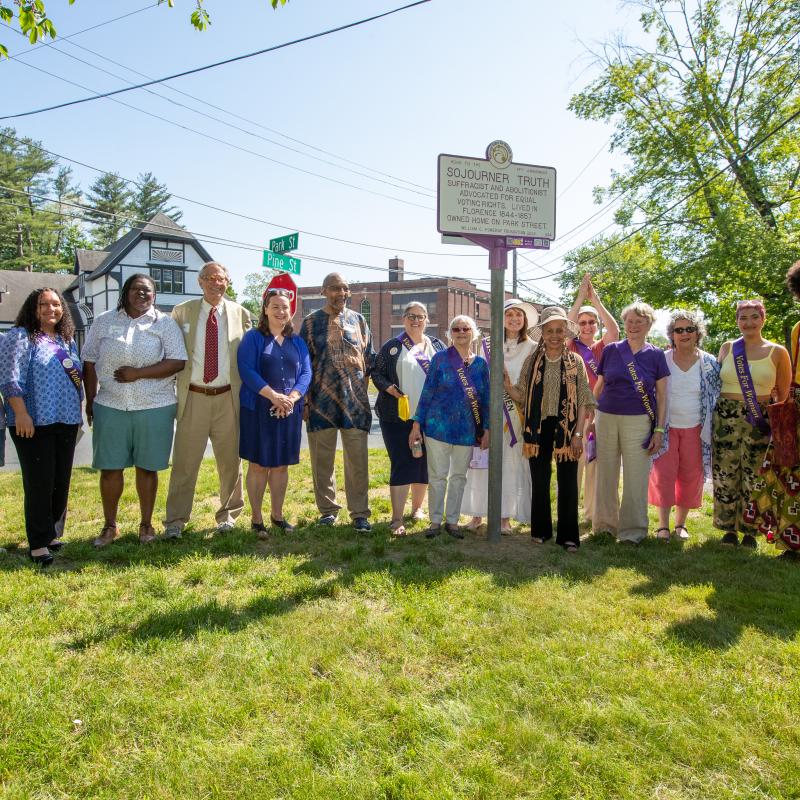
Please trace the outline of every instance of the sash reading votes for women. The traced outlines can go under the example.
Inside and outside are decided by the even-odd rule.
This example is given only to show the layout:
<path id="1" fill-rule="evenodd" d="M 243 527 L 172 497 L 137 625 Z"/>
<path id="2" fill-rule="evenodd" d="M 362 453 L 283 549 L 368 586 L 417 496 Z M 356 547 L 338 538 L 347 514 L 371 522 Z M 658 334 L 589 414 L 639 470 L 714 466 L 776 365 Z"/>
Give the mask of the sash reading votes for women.
<path id="1" fill-rule="evenodd" d="M 425 354 L 423 349 L 419 348 L 413 350 L 416 346 L 406 331 L 404 331 L 401 335 L 397 337 L 397 340 L 406 347 L 408 351 L 412 354 L 424 373 L 427 375 L 430 369 L 430 361 Z"/>
<path id="2" fill-rule="evenodd" d="M 510 416 L 510 409 L 513 409 L 513 402 L 507 392 L 503 392 L 503 410 L 506 424 L 510 434 L 509 446 L 513 448 L 517 442 L 514 430 Z M 490 343 L 486 338 L 482 338 L 482 347 L 488 365 L 490 362 Z"/>
<path id="3" fill-rule="evenodd" d="M 574 340 L 575 347 L 578 353 L 582 358 L 588 370 L 591 370 L 595 377 L 599 376 L 598 367 L 594 355 L 591 349 L 576 337 Z"/>
<path id="4" fill-rule="evenodd" d="M 736 372 L 747 413 L 746 417 L 749 423 L 765 434 L 770 433 L 770 427 L 760 408 L 754 388 L 745 349 L 744 338 L 739 338 L 732 343 L 732 351 Z"/>
<path id="5" fill-rule="evenodd" d="M 643 382 L 638 375 L 635 357 L 627 340 L 622 340 L 618 346 L 618 351 L 622 357 L 626 367 L 627 373 L 640 399 L 645 412 L 649 416 L 651 425 L 651 434 L 643 444 L 643 448 L 648 448 L 652 435 L 652 430 L 655 426 L 656 418 L 652 400 Z"/>
<path id="6" fill-rule="evenodd" d="M 475 425 L 476 433 L 476 442 L 479 443 L 484 433 L 481 417 L 477 390 L 470 376 L 464 361 L 454 346 L 450 346 L 447 351 L 448 358 L 453 368 L 456 372 L 465 395 L 469 403 Z"/>
<path id="7" fill-rule="evenodd" d="M 57 343 L 42 335 L 37 335 L 36 340 L 37 344 L 46 345 L 58 359 L 62 367 L 80 396 L 82 380 L 82 373 L 79 367 L 71 357 L 68 352 Z"/>

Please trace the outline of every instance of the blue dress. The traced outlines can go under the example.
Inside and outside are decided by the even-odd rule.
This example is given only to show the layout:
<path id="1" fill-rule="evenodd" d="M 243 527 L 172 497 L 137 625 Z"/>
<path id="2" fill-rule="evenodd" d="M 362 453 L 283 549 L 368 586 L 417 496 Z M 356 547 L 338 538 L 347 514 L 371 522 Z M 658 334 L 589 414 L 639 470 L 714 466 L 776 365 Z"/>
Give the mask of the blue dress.
<path id="1" fill-rule="evenodd" d="M 295 403 L 293 413 L 284 419 L 269 415 L 274 404 L 257 393 L 265 386 L 286 395 L 295 390 L 305 396 L 311 379 L 311 365 L 307 347 L 301 338 L 295 335 L 285 338 L 280 345 L 272 335 L 266 335 L 255 329 L 246 333 L 237 353 L 237 360 L 242 383 L 240 394 L 240 457 L 264 467 L 276 467 L 298 463 L 300 446 L 303 409 L 303 397 Z"/>

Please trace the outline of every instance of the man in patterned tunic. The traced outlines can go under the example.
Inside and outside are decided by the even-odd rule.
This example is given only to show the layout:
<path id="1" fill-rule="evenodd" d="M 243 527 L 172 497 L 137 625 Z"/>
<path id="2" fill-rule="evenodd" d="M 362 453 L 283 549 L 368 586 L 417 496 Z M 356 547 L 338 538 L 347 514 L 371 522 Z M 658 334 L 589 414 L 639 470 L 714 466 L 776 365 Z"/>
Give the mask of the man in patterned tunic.
<path id="1" fill-rule="evenodd" d="M 354 528 L 363 533 L 372 529 L 369 522 L 367 437 L 371 426 L 371 412 L 367 390 L 368 377 L 375 358 L 370 330 L 364 317 L 346 307 L 350 292 L 347 282 L 340 274 L 332 273 L 324 279 L 322 292 L 327 305 L 303 319 L 301 334 L 308 347 L 311 359 L 313 378 L 307 397 L 305 410 L 315 496 L 320 515 L 319 524 L 332 526 L 341 507 L 337 504 L 334 464 L 338 433 L 341 434 L 344 457 L 344 475 L 347 504 Z"/>

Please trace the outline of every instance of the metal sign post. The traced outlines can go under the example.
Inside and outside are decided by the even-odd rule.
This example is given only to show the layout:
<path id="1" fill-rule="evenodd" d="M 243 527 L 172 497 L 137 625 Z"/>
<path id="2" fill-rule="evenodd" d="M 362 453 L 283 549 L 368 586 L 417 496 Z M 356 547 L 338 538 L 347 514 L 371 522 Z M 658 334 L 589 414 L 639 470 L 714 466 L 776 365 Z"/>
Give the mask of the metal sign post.
<path id="1" fill-rule="evenodd" d="M 494 141 L 486 148 L 486 160 L 443 154 L 439 158 L 437 204 L 439 233 L 457 235 L 488 250 L 491 279 L 491 335 L 488 496 L 488 539 L 495 543 L 500 541 L 502 492 L 504 372 L 504 326 L 505 274 L 508 252 L 518 247 L 547 249 L 555 235 L 556 172 L 554 168 L 514 163 L 510 147 L 503 141 Z"/>

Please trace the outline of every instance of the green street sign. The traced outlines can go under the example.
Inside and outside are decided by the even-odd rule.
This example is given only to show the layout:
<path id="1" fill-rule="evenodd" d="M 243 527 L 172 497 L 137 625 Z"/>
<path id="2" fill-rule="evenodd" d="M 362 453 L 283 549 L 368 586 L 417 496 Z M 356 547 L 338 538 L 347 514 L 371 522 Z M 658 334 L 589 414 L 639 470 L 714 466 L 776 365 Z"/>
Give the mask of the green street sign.
<path id="1" fill-rule="evenodd" d="M 292 233 L 292 234 L 270 240 L 269 249 L 276 253 L 283 253 L 298 249 L 299 233 Z"/>
<path id="2" fill-rule="evenodd" d="M 279 254 L 270 250 L 263 250 L 263 266 L 272 269 L 299 275 L 301 267 L 301 259 Z"/>

